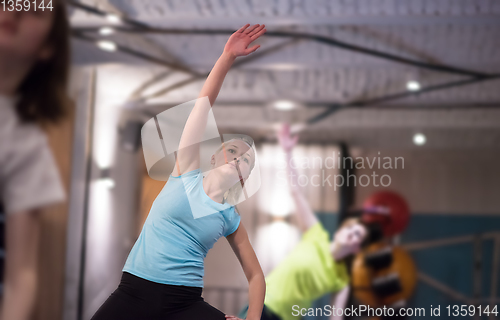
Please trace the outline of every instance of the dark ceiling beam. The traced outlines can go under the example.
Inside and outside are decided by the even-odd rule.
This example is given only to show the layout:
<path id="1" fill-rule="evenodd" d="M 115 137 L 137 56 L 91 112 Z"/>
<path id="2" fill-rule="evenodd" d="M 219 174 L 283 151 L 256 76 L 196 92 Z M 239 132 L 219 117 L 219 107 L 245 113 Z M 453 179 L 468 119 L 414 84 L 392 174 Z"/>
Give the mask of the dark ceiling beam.
<path id="1" fill-rule="evenodd" d="M 342 109 L 350 107 L 366 107 L 371 105 L 375 105 L 380 103 L 418 95 L 425 93 L 456 87 L 473 84 L 484 81 L 496 79 L 500 78 L 500 74 L 496 74 L 485 77 L 470 78 L 468 79 L 449 82 L 420 89 L 419 91 L 407 91 L 403 92 L 366 100 L 352 102 L 343 104 L 332 104 L 322 113 L 307 120 L 307 124 L 311 125 L 320 121 L 332 114 Z"/>
<path id="2" fill-rule="evenodd" d="M 280 27 L 294 25 L 317 26 L 322 26 L 326 25 L 333 26 L 411 26 L 416 25 L 416 26 L 463 25 L 498 26 L 500 23 L 499 14 L 457 15 L 438 15 L 426 16 L 425 14 L 415 15 L 379 15 L 375 16 L 365 15 L 331 16 L 265 16 L 253 14 L 247 14 L 244 16 L 226 16 L 222 22 L 220 16 L 207 16 L 209 15 L 197 16 L 193 15 L 188 17 L 171 15 L 162 17 L 155 17 L 150 23 L 160 22 L 164 27 L 182 27 L 189 26 L 202 27 L 208 25 L 216 25 L 229 28 L 242 22 L 242 19 L 249 21 L 258 21 L 262 24 L 272 27 Z"/>
<path id="3" fill-rule="evenodd" d="M 372 49 L 351 44 L 328 37 L 296 32 L 284 32 L 268 31 L 265 36 L 276 37 L 289 37 L 312 40 L 329 45 L 369 55 L 388 60 L 421 68 L 437 71 L 446 72 L 476 77 L 481 77 L 490 75 L 484 73 L 445 65 L 433 64 L 406 58 Z M 221 34 L 232 34 L 235 30 L 179 30 L 167 28 L 155 28 L 136 20 L 123 16 L 122 21 L 134 28 L 124 28 L 118 26 L 114 28 L 123 32 L 177 34 L 206 34 L 210 35 Z M 76 1 L 69 1 L 69 4 L 91 13 L 103 16 L 107 15 L 107 13 L 94 7 L 86 5 Z M 83 28 L 78 31 L 91 31 L 93 28 Z"/>
<path id="4" fill-rule="evenodd" d="M 67 4 L 68 4 L 74 7 L 85 11 L 89 13 L 97 15 L 103 17 L 105 17 L 111 13 L 83 3 L 78 1 L 67 0 Z M 140 29 L 148 29 L 149 27 L 148 25 L 136 20 L 132 19 L 129 18 L 123 15 L 120 15 L 121 20 L 125 23 L 135 28 Z"/>
<path id="5" fill-rule="evenodd" d="M 477 77 L 488 76 L 489 74 L 446 65 L 434 64 L 411 59 L 384 52 L 340 41 L 330 37 L 296 32 L 287 32 L 267 31 L 265 35 L 268 37 L 290 37 L 310 40 L 326 44 L 327 45 L 377 57 L 383 59 L 420 68 L 441 72 L 446 72 L 450 73 Z M 215 29 L 209 30 L 186 30 L 159 28 L 150 27 L 138 29 L 123 27 L 115 27 L 116 30 L 127 33 L 154 33 L 179 35 L 183 34 L 221 35 L 231 35 L 235 30 L 219 30 Z M 86 32 L 96 32 L 100 29 L 97 27 L 76 28 L 76 30 Z"/>
<path id="6" fill-rule="evenodd" d="M 285 47 L 296 43 L 300 41 L 300 39 L 292 39 L 292 40 L 281 43 L 272 47 L 261 50 L 258 51 L 249 56 L 239 60 L 236 60 L 233 64 L 233 69 L 243 65 L 255 60 L 259 59 L 274 52 L 281 50 Z M 157 97 L 165 94 L 176 89 L 184 86 L 190 83 L 201 80 L 208 77 L 209 73 L 199 76 L 195 76 L 178 82 L 160 90 L 143 98 L 146 99 Z"/>
<path id="7" fill-rule="evenodd" d="M 116 44 L 116 50 L 134 57 L 142 59 L 149 62 L 158 64 L 171 69 L 185 72 L 192 75 L 192 77 L 178 82 L 145 97 L 144 99 L 160 96 L 168 92 L 186 85 L 193 82 L 198 81 L 207 77 L 209 73 L 205 74 L 200 74 L 193 71 L 178 64 L 172 63 L 167 61 L 141 52 L 118 44 Z M 270 48 L 264 49 L 249 56 L 238 60 L 233 64 L 234 69 L 238 67 L 258 59 L 273 52 L 281 50 L 285 47 L 291 45 L 300 41 L 300 39 L 292 39 L 292 40 L 281 43 Z M 88 35 L 73 30 L 72 34 L 75 38 L 95 44 L 101 39 L 90 37 Z"/>
<path id="8" fill-rule="evenodd" d="M 291 37 L 297 39 L 307 39 L 356 52 L 365 54 L 392 61 L 417 67 L 436 71 L 445 72 L 475 77 L 487 77 L 491 75 L 486 73 L 450 66 L 437 64 L 433 64 L 407 58 L 384 52 L 379 51 L 356 45 L 351 44 L 328 37 L 304 33 L 294 32 L 287 32 L 267 31 L 265 36 L 274 37 Z M 124 17 L 123 21 L 134 28 L 117 26 L 114 29 L 124 32 L 135 33 L 151 33 L 174 34 L 204 34 L 209 35 L 226 34 L 226 35 L 234 33 L 234 30 L 219 30 L 215 29 L 209 30 L 184 30 L 164 28 L 156 28 L 129 18 Z M 100 15 L 106 15 L 106 13 L 93 7 L 74 1 L 70 1 L 71 4 L 81 9 Z M 74 28 L 80 32 L 97 32 L 99 28 L 85 27 L 87 28 Z"/>
<path id="9" fill-rule="evenodd" d="M 190 69 L 175 63 L 170 62 L 163 59 L 158 58 L 130 48 L 122 45 L 116 44 L 116 50 L 131 56 L 153 63 L 175 70 L 184 72 L 196 76 L 200 74 L 195 72 Z M 88 35 L 72 30 L 72 36 L 78 39 L 95 44 L 104 39 L 89 37 Z"/>

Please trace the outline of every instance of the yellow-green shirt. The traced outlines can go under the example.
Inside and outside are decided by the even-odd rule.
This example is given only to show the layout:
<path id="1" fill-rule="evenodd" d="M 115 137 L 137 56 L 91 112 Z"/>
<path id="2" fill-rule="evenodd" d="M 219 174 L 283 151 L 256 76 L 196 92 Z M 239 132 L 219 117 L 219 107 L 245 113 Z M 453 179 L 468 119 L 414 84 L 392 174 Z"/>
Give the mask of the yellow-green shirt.
<path id="1" fill-rule="evenodd" d="M 331 255 L 329 235 L 320 222 L 318 222 L 304 233 L 300 242 L 293 250 L 266 278 L 266 288 L 265 305 L 283 320 L 293 320 L 301 317 L 292 315 L 292 306 L 297 305 L 301 308 L 309 308 L 313 301 L 330 292 L 336 292 L 347 286 L 349 279 L 345 264 L 336 262 Z"/>

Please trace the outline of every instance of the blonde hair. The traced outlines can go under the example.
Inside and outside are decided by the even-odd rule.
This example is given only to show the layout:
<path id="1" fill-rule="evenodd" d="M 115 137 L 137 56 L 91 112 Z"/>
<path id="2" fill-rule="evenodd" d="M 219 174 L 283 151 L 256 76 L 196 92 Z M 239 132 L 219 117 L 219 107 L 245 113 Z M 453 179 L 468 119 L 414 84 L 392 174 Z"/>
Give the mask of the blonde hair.
<path id="1" fill-rule="evenodd" d="M 240 181 L 239 181 L 226 191 L 223 197 L 224 203 L 228 203 L 232 205 L 237 204 L 239 199 L 241 195 L 242 189 Z M 229 143 L 234 140 L 239 140 L 245 142 L 252 150 L 253 141 L 247 138 L 243 137 L 236 137 L 225 142 L 216 150 L 214 154 L 217 154 L 222 151 L 223 147 L 224 147 Z M 255 153 L 250 164 L 250 172 L 252 171 L 255 165 Z M 244 183 L 246 180 L 244 178 Z"/>
<path id="2" fill-rule="evenodd" d="M 354 218 L 350 217 L 352 218 L 346 218 L 340 225 L 338 229 L 341 229 L 347 227 L 353 226 L 353 225 L 361 223 L 361 220 L 358 218 Z"/>
<path id="3" fill-rule="evenodd" d="M 364 237 L 363 238 L 363 242 L 365 242 L 369 239 L 370 235 L 370 231 L 368 227 L 365 223 L 363 223 L 361 219 L 357 217 L 351 217 L 344 220 L 343 220 L 338 229 L 339 230 L 343 228 L 350 227 L 354 225 L 358 224 L 364 227 L 366 231 L 366 233 Z"/>

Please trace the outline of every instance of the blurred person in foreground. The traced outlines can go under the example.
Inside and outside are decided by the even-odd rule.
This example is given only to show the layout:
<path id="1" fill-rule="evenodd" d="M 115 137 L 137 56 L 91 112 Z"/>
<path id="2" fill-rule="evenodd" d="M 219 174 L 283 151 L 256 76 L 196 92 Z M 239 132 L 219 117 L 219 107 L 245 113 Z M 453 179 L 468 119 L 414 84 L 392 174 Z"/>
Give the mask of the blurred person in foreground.
<path id="1" fill-rule="evenodd" d="M 331 241 L 328 233 L 316 216 L 298 184 L 298 174 L 293 163 L 292 150 L 298 141 L 298 136 L 291 136 L 289 125 L 285 124 L 278 133 L 278 139 L 286 154 L 288 178 L 292 196 L 295 205 L 298 225 L 302 235 L 300 242 L 292 251 L 266 278 L 266 295 L 261 320 L 289 320 L 302 318 L 299 310 L 310 308 L 313 301 L 329 293 L 333 293 L 331 303 L 336 308 L 345 308 L 349 295 L 349 277 L 344 259 L 360 251 L 362 243 L 368 239 L 370 229 L 355 218 L 348 218 L 341 224 Z M 245 306 L 239 314 L 241 318 L 245 317 L 247 307 Z M 329 319 L 343 319 L 343 317 L 332 314 Z"/>
<path id="2" fill-rule="evenodd" d="M 60 0 L 52 1 L 53 9 L 35 10 L 32 2 L 29 9 L 23 4 L 23 11 L 10 10 L 0 11 L 0 208 L 5 218 L 5 267 L 0 320 L 25 320 L 33 318 L 37 287 L 37 266 L 40 229 L 40 212 L 50 205 L 64 201 L 66 196 L 56 164 L 43 129 L 45 125 L 56 123 L 67 115 L 66 83 L 69 65 L 69 29 L 64 1 Z"/>

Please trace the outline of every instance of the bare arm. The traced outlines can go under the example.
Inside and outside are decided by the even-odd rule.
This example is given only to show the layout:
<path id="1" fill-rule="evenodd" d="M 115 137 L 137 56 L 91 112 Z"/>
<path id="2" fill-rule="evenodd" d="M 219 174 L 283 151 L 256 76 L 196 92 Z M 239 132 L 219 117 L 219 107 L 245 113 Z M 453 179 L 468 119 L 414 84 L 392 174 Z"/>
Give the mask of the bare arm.
<path id="1" fill-rule="evenodd" d="M 290 129 L 288 124 L 285 124 L 278 134 L 278 139 L 286 154 L 287 166 L 287 173 L 292 196 L 295 204 L 299 227 L 303 233 L 318 222 L 318 220 L 313 211 L 306 198 L 300 189 L 298 182 L 298 174 L 295 168 L 292 155 L 292 150 L 298 140 L 298 136 L 291 137 L 290 133 Z"/>
<path id="2" fill-rule="evenodd" d="M 199 168 L 200 164 L 199 153 L 199 145 L 206 127 L 210 108 L 214 103 L 218 95 L 224 80 L 236 57 L 248 55 L 258 49 L 260 46 L 256 45 L 250 48 L 248 46 L 262 35 L 266 30 L 264 25 L 255 25 L 249 28 L 249 23 L 231 35 L 225 46 L 224 50 L 222 54 L 215 64 L 203 86 L 198 98 L 208 97 L 209 104 L 203 102 L 207 100 L 198 99 L 188 118 L 181 137 L 177 155 L 180 174 Z M 178 173 L 177 168 L 174 168 L 172 175 L 177 177 Z"/>
<path id="3" fill-rule="evenodd" d="M 336 293 L 332 295 L 331 304 L 332 305 L 337 309 L 342 308 L 340 309 L 345 309 L 349 296 L 350 289 L 349 285 L 348 285 L 343 288 L 343 289 Z M 341 316 L 340 316 L 335 313 L 333 313 L 329 318 L 329 320 L 341 320 L 345 318 Z"/>
<path id="4" fill-rule="evenodd" d="M 226 237 L 242 267 L 249 284 L 249 307 L 246 320 L 259 320 L 263 309 L 266 285 L 264 275 L 255 253 L 249 241 L 247 232 L 243 225 L 240 223 L 238 229 L 230 235 Z M 233 316 L 228 316 L 227 319 L 239 319 Z"/>
<path id="5" fill-rule="evenodd" d="M 4 295 L 3 299 L 2 320 L 26 320 L 31 319 L 34 305 L 37 285 L 37 259 L 40 228 L 39 212 L 36 210 L 31 210 L 7 215 L 6 226 L 6 247 Z"/>

